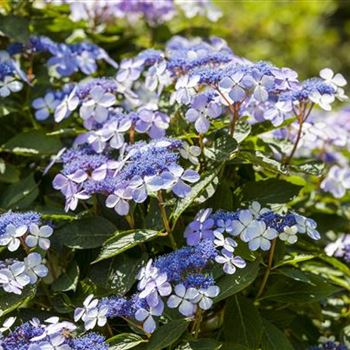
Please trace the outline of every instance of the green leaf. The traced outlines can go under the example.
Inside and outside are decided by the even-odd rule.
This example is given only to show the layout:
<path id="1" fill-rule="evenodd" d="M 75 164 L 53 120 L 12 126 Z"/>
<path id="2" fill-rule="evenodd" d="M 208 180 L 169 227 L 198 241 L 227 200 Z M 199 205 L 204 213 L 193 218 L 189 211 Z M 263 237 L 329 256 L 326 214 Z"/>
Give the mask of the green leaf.
<path id="1" fill-rule="evenodd" d="M 141 243 L 151 240 L 160 235 L 160 232 L 154 230 L 134 229 L 136 230 L 118 231 L 104 243 L 100 253 L 98 257 L 94 262 L 96 262 L 113 257 Z"/>
<path id="2" fill-rule="evenodd" d="M 222 165 L 215 168 L 212 172 L 208 173 L 203 176 L 201 181 L 194 186 L 193 186 L 190 194 L 184 198 L 178 201 L 176 207 L 174 211 L 171 215 L 171 218 L 175 224 L 181 215 L 190 205 L 194 203 L 196 199 L 208 189 L 214 183 L 218 184 L 218 179 L 217 177 L 223 165 Z M 205 200 L 212 196 L 215 192 L 215 188 L 213 193 L 213 191 L 207 192 L 209 193 L 209 197 L 204 194 Z"/>
<path id="3" fill-rule="evenodd" d="M 0 316 L 3 316 L 19 308 L 30 300 L 35 296 L 35 288 L 27 287 L 23 290 L 21 295 L 19 295 L 12 293 L 8 293 L 2 290 L 0 292 Z"/>
<path id="4" fill-rule="evenodd" d="M 234 139 L 239 143 L 243 142 L 250 134 L 251 132 L 251 125 L 245 121 L 242 120 L 242 122 L 240 121 L 237 123 L 234 134 Z"/>
<path id="5" fill-rule="evenodd" d="M 131 257 L 125 254 L 122 254 L 112 259 L 103 261 L 92 266 L 87 277 L 105 293 L 103 294 L 110 294 L 125 295 L 130 290 L 136 279 L 136 275 L 146 259 L 146 256 L 136 257 Z"/>
<path id="6" fill-rule="evenodd" d="M 267 120 L 265 121 L 254 124 L 251 127 L 251 135 L 255 135 L 254 136 L 258 135 L 277 129 L 283 128 L 289 125 L 296 120 L 294 119 L 296 118 L 290 118 L 286 120 L 283 123 L 277 127 L 272 124 L 272 122 Z"/>
<path id="7" fill-rule="evenodd" d="M 334 267 L 338 270 L 345 274 L 345 275 L 350 276 L 350 267 L 342 262 L 338 259 L 334 257 L 328 256 L 323 254 L 318 256 L 320 259 L 328 263 Z"/>
<path id="8" fill-rule="evenodd" d="M 310 260 L 315 259 L 317 256 L 310 254 L 296 254 L 298 255 L 288 256 L 284 260 L 275 265 L 275 268 L 286 265 L 291 265 L 296 266 L 301 262 L 307 261 Z"/>
<path id="9" fill-rule="evenodd" d="M 251 201 L 255 200 L 264 205 L 267 204 L 281 203 L 285 203 L 291 200 L 296 196 L 297 196 L 302 187 L 291 183 L 284 180 L 272 179 L 262 180 L 264 181 L 253 182 L 249 182 L 244 185 L 242 189 L 243 197 L 244 201 Z"/>
<path id="10" fill-rule="evenodd" d="M 225 306 L 224 329 L 225 341 L 234 344 L 240 345 L 253 350 L 259 347 L 263 329 L 262 320 L 257 310 L 251 301 L 241 296 L 234 295 Z"/>
<path id="11" fill-rule="evenodd" d="M 238 157 L 234 160 L 237 162 L 239 160 L 244 163 L 252 164 L 256 166 L 258 165 L 267 170 L 272 172 L 277 173 L 285 174 L 286 172 L 282 167 L 281 163 L 277 161 L 274 159 L 270 158 L 262 152 L 258 151 L 245 150 L 240 152 Z"/>
<path id="12" fill-rule="evenodd" d="M 319 176 L 322 175 L 323 171 L 324 171 L 325 165 L 324 163 L 318 160 L 311 160 L 306 163 L 305 163 L 298 165 L 293 164 L 290 166 L 290 170 L 296 172 L 300 172 L 309 175 Z"/>
<path id="13" fill-rule="evenodd" d="M 221 350 L 252 350 L 254 349 L 250 349 L 242 345 L 230 343 L 231 342 L 225 342 L 222 347 Z"/>
<path id="14" fill-rule="evenodd" d="M 227 298 L 239 292 L 249 286 L 255 280 L 258 275 L 259 269 L 259 261 L 257 260 L 252 263 L 248 263 L 244 269 L 238 269 L 235 274 L 231 275 L 226 275 L 218 280 L 217 284 L 220 288 L 220 294 L 214 299 L 214 303 Z"/>
<path id="15" fill-rule="evenodd" d="M 294 349 L 287 337 L 281 330 L 271 323 L 265 320 L 263 320 L 263 333 L 261 346 L 262 350 L 292 350 Z"/>
<path id="16" fill-rule="evenodd" d="M 336 231 L 340 232 L 342 231 L 346 231 L 349 223 L 348 219 L 346 217 L 338 216 L 340 215 L 321 213 L 316 213 L 311 216 L 317 223 L 317 230 L 321 233 L 326 233 L 329 231 Z"/>
<path id="17" fill-rule="evenodd" d="M 100 247 L 106 239 L 110 238 L 112 234 L 115 230 L 115 226 L 111 222 L 106 219 L 102 217 L 88 217 L 68 223 L 57 230 L 55 234 L 59 240 L 61 240 L 67 247 L 79 249 L 88 249 Z"/>
<path id="18" fill-rule="evenodd" d="M 52 288 L 54 292 L 63 291 L 68 291 L 72 290 L 75 291 L 78 283 L 79 277 L 79 267 L 75 261 L 73 261 L 70 265 L 67 271 L 63 274 L 52 284 Z"/>
<path id="19" fill-rule="evenodd" d="M 188 322 L 184 319 L 177 319 L 179 320 L 174 320 L 156 329 L 156 330 L 151 337 L 146 350 L 158 350 L 163 349 L 177 341 L 185 331 L 188 326 Z"/>
<path id="20" fill-rule="evenodd" d="M 214 339 L 206 338 L 201 338 L 203 339 L 198 339 L 192 340 L 183 345 L 180 345 L 180 346 L 175 349 L 177 350 L 217 350 L 221 349 L 222 345 L 223 344 Z"/>
<path id="21" fill-rule="evenodd" d="M 312 281 L 310 280 L 309 275 L 304 273 L 304 272 L 299 270 L 295 268 L 290 268 L 284 267 L 286 268 L 281 268 L 277 270 L 280 273 L 284 275 L 297 281 L 314 285 Z"/>
<path id="22" fill-rule="evenodd" d="M 0 31 L 13 40 L 18 42 L 25 43 L 28 41 L 30 33 L 29 32 L 29 20 L 28 18 L 12 15 L 6 16 L 0 16 Z"/>
<path id="23" fill-rule="evenodd" d="M 34 200 L 35 200 L 39 193 L 38 189 L 38 185 L 35 183 L 33 174 L 30 174 L 29 176 L 13 184 L 9 185 L 1 195 L 0 198 L 0 207 L 7 209 L 21 209 L 26 208 L 31 205 Z"/>
<path id="24" fill-rule="evenodd" d="M 311 273 L 304 272 L 309 278 L 310 282 L 306 283 L 300 282 L 286 277 L 278 276 L 274 276 L 274 279 L 271 278 L 266 292 L 261 299 L 272 299 L 272 300 L 284 303 L 312 303 L 328 297 L 342 289 L 332 285 L 326 280 Z"/>
<path id="25" fill-rule="evenodd" d="M 1 160 L 0 165 L 0 182 L 9 183 L 15 183 L 19 181 L 20 179 L 20 172 L 17 167 L 9 163 L 6 163 Z"/>
<path id="26" fill-rule="evenodd" d="M 238 146 L 237 141 L 226 133 L 220 136 L 223 133 L 219 131 L 214 134 L 214 140 L 213 144 L 209 147 L 204 149 L 204 155 L 208 158 L 213 160 L 216 162 L 221 162 L 225 160 L 229 160 L 233 154 L 237 149 Z"/>
<path id="27" fill-rule="evenodd" d="M 136 334 L 132 333 L 123 333 L 115 336 L 107 340 L 107 342 L 109 345 L 109 350 L 126 350 L 131 349 L 135 347 L 141 343 L 148 342 L 140 336 Z"/>
<path id="28" fill-rule="evenodd" d="M 29 156 L 41 154 L 44 155 L 48 155 L 56 153 L 63 147 L 58 137 L 52 136 L 47 136 L 44 132 L 36 130 L 31 130 L 31 131 L 20 133 L 12 138 L 4 145 L 5 149 L 19 155 L 29 155 Z"/>

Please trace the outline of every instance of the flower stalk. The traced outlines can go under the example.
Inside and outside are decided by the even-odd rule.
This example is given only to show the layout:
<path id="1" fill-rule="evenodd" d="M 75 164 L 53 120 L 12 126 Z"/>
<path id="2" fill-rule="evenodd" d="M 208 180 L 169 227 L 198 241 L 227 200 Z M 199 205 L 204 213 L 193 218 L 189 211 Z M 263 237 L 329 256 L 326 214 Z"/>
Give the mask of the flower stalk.
<path id="1" fill-rule="evenodd" d="M 164 227 L 166 231 L 169 238 L 170 243 L 174 251 L 175 250 L 177 249 L 177 245 L 172 233 L 172 231 L 169 220 L 166 213 L 164 201 L 161 189 L 157 194 L 158 202 L 162 219 Z"/>

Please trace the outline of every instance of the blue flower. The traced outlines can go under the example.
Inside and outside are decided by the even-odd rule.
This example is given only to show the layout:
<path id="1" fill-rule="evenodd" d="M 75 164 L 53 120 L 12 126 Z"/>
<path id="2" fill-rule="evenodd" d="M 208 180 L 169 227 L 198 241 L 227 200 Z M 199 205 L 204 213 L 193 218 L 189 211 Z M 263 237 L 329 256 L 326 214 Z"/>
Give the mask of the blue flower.
<path id="1" fill-rule="evenodd" d="M 188 121 L 194 123 L 195 128 L 198 133 L 203 134 L 207 132 L 211 122 L 207 119 L 208 117 L 213 119 L 217 118 L 221 115 L 222 111 L 222 107 L 221 106 L 212 94 L 204 93 L 198 95 L 194 97 L 191 104 L 191 108 L 186 112 L 185 116 Z"/>
<path id="2" fill-rule="evenodd" d="M 161 138 L 165 136 L 165 131 L 169 126 L 170 118 L 167 114 L 157 111 L 153 111 L 146 109 L 141 109 L 137 114 L 137 120 L 135 124 L 135 131 L 142 133 L 146 133 L 153 139 L 157 138 Z"/>
<path id="3" fill-rule="evenodd" d="M 136 311 L 135 316 L 136 320 L 143 322 L 143 326 L 144 330 L 148 333 L 153 333 L 156 328 L 156 323 L 153 317 L 154 316 L 161 316 L 163 312 L 164 308 L 164 306 L 163 302 L 160 302 L 159 304 L 154 307 L 149 307 L 149 309 L 147 309 L 141 308 Z"/>
<path id="4" fill-rule="evenodd" d="M 205 209 L 199 211 L 194 220 L 187 227 L 184 233 L 184 237 L 186 238 L 188 245 L 195 245 L 199 243 L 203 239 L 213 239 L 213 232 L 214 220 L 209 217 L 212 211 L 211 209 Z"/>
<path id="5" fill-rule="evenodd" d="M 254 251 L 260 248 L 261 249 L 266 251 L 270 249 L 271 245 L 270 241 L 274 239 L 278 236 L 278 232 L 274 229 L 270 227 L 267 227 L 265 223 L 261 221 L 253 221 L 249 226 L 245 232 L 241 237 L 244 242 L 248 242 L 249 248 L 250 250 Z"/>
<path id="6" fill-rule="evenodd" d="M 242 268 L 246 267 L 246 262 L 239 256 L 234 256 L 233 252 L 229 251 L 224 248 L 223 248 L 220 253 L 215 257 L 215 261 L 218 263 L 223 265 L 223 271 L 227 274 L 233 274 L 236 272 L 236 268 Z"/>
<path id="7" fill-rule="evenodd" d="M 38 98 L 33 101 L 32 106 L 36 109 L 35 116 L 37 120 L 41 121 L 47 119 L 54 111 L 61 101 L 58 99 L 56 99 L 54 94 L 55 93 L 49 92 L 42 98 Z"/>
<path id="8" fill-rule="evenodd" d="M 198 297 L 198 293 L 197 289 L 191 287 L 187 289 L 183 284 L 177 284 L 174 289 L 175 294 L 171 295 L 168 300 L 167 304 L 169 308 L 179 308 L 179 312 L 186 317 L 193 316 L 196 310 L 196 303 L 192 301 Z"/>

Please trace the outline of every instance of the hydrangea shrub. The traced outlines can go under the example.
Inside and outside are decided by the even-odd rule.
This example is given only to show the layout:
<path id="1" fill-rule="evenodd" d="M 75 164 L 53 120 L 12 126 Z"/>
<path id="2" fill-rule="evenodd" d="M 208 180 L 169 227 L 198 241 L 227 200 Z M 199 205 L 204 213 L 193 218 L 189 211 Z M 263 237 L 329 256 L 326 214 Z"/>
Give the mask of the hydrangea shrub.
<path id="1" fill-rule="evenodd" d="M 336 107 L 347 100 L 345 77 L 326 67 L 318 75 L 302 81 L 295 70 L 264 61 L 254 62 L 236 55 L 225 41 L 218 37 L 181 36 L 181 30 L 159 37 L 170 20 L 206 16 L 211 22 L 219 19 L 221 10 L 208 1 L 197 1 L 191 6 L 185 1 L 122 1 L 92 2 L 38 1 L 22 7 L 9 5 L 1 10 L 0 92 L 2 121 L 0 171 L 0 294 L 0 350 L 97 350 L 278 349 L 348 349 L 350 340 L 349 316 L 350 262 L 349 204 L 350 174 L 349 156 L 350 112 L 347 107 Z M 132 27 L 150 34 L 151 44 L 140 45 L 136 40 L 119 49 Z M 10 31 L 12 21 L 20 27 L 22 32 Z M 72 33 L 55 35 L 59 29 Z"/>

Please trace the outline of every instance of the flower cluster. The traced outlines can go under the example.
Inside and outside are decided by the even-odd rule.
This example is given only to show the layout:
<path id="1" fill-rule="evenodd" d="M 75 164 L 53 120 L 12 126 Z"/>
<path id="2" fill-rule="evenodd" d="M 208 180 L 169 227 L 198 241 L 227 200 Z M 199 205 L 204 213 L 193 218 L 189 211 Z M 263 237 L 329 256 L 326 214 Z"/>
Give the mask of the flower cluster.
<path id="1" fill-rule="evenodd" d="M 216 249 L 218 249 L 219 253 L 215 260 L 222 265 L 225 272 L 229 274 L 235 273 L 237 268 L 242 268 L 246 266 L 246 262 L 241 257 L 234 254 L 235 249 L 238 245 L 237 238 L 246 243 L 251 251 L 255 251 L 259 249 L 266 251 L 271 248 L 271 241 L 278 238 L 286 243 L 293 244 L 297 242 L 299 235 L 304 234 L 315 240 L 320 239 L 320 235 L 316 228 L 316 222 L 299 214 L 295 213 L 278 214 L 266 208 L 262 208 L 259 203 L 253 202 L 248 209 L 243 209 L 233 212 L 218 211 L 213 213 L 211 209 L 204 209 L 200 211 L 192 222 L 187 227 L 184 233 L 188 245 L 195 246 L 203 240 L 212 240 Z"/>
<path id="2" fill-rule="evenodd" d="M 216 284 L 211 272 L 215 264 L 222 264 L 224 273 L 229 274 L 234 274 L 237 268 L 246 268 L 246 261 L 239 256 L 234 255 L 235 248 L 239 245 L 235 240 L 238 236 L 243 242 L 247 242 L 252 251 L 259 249 L 270 250 L 272 240 L 278 237 L 282 240 L 292 244 L 296 242 L 299 234 L 305 234 L 314 239 L 320 239 L 315 222 L 296 213 L 278 214 L 268 209 L 261 207 L 259 203 L 253 202 L 249 208 L 232 212 L 218 211 L 213 213 L 211 209 L 202 209 L 187 227 L 184 234 L 188 245 L 173 252 L 150 260 L 139 272 L 137 276 L 138 282 L 137 286 L 138 292 L 129 299 L 115 296 L 103 299 L 99 301 L 91 295 L 85 300 L 83 308 L 76 309 L 75 316 L 76 321 L 81 318 L 84 322 L 87 330 L 92 329 L 97 324 L 102 326 L 106 323 L 108 318 L 120 317 L 128 319 L 134 319 L 142 323 L 145 331 L 151 334 L 156 328 L 156 317 L 163 315 L 165 305 L 169 308 L 176 308 L 184 317 L 192 317 L 198 309 L 207 310 L 211 308 L 214 298 L 219 295 L 220 289 Z"/>
<path id="3" fill-rule="evenodd" d="M 17 251 L 21 244 L 27 255 L 22 262 L 16 259 L 7 259 L 0 262 L 0 285 L 6 292 L 10 293 L 21 294 L 24 287 L 30 284 L 35 284 L 39 278 L 45 277 L 48 273 L 48 269 L 43 263 L 42 255 L 34 251 L 35 248 L 39 248 L 44 252 L 49 249 L 50 245 L 49 237 L 53 234 L 53 229 L 47 225 L 41 225 L 41 219 L 39 214 L 34 212 L 19 213 L 15 212 L 8 212 L 0 216 L 0 246 L 5 246 L 11 252 Z"/>
<path id="4" fill-rule="evenodd" d="M 165 113 L 160 111 L 157 106 L 145 106 L 135 111 L 126 111 L 126 105 L 118 104 L 116 95 L 121 91 L 116 80 L 104 78 L 94 79 L 76 85 L 68 84 L 58 91 L 49 91 L 43 98 L 39 98 L 33 101 L 33 106 L 36 110 L 35 115 L 38 120 L 43 120 L 54 114 L 55 121 L 59 122 L 68 117 L 77 109 L 85 127 L 88 131 L 77 138 L 76 143 L 87 143 L 91 145 L 96 152 L 101 153 L 108 146 L 114 149 L 120 149 L 124 144 L 124 135 L 128 132 L 132 131 L 142 134 L 146 134 L 153 139 L 165 137 L 165 130 L 169 127 L 170 117 Z"/>
<path id="5" fill-rule="evenodd" d="M 150 25 L 155 26 L 170 20 L 177 14 L 177 9 L 175 5 L 182 9 L 186 17 L 191 18 L 198 16 L 205 16 L 212 21 L 217 21 L 221 16 L 221 12 L 214 6 L 210 0 L 202 0 L 190 3 L 184 0 L 168 0 L 158 1 L 136 0 L 121 0 L 110 2 L 103 2 L 96 0 L 92 0 L 88 2 L 76 2 L 70 3 L 70 18 L 74 21 L 79 21 L 84 20 L 96 29 L 96 23 L 101 26 L 100 31 L 107 23 L 112 23 L 117 19 L 125 19 L 133 24 L 142 18 Z M 56 5 L 67 1 L 58 1 L 46 0 L 46 3 L 52 3 Z"/>
<path id="6" fill-rule="evenodd" d="M 247 116 L 250 123 L 270 121 L 275 125 L 280 125 L 283 121 L 296 115 L 305 122 L 315 104 L 328 111 L 336 98 L 342 100 L 346 98 L 343 88 L 346 82 L 342 75 L 333 73 L 330 69 L 321 70 L 320 77 L 300 82 L 297 73 L 288 68 L 278 68 L 267 62 L 252 62 L 234 55 L 222 39 L 212 38 L 207 42 L 200 39 L 189 40 L 176 36 L 168 42 L 164 51 L 149 49 L 141 52 L 136 56 L 122 60 L 114 77 L 92 79 L 64 86 L 60 91 L 50 91 L 43 97 L 33 101 L 36 118 L 42 120 L 53 114 L 56 122 L 61 122 L 77 110 L 87 132 L 79 135 L 76 140 L 76 144 L 88 143 L 96 153 L 105 153 L 113 149 L 121 150 L 128 137 L 130 142 L 134 142 L 136 134 L 146 134 L 153 139 L 164 138 L 171 122 L 170 116 L 162 111 L 177 105 L 184 109 L 184 119 L 194 125 L 196 132 L 202 135 L 209 131 L 212 120 L 229 115 L 230 131 L 232 135 L 239 117 Z M 36 46 L 39 51 L 55 45 L 43 38 L 36 38 Z M 348 172 L 340 174 L 345 178 L 343 187 L 348 188 L 347 180 Z M 333 186 L 331 178 L 329 182 L 323 184 L 326 190 Z M 172 91 L 169 98 L 168 86 L 172 86 Z"/>
<path id="7" fill-rule="evenodd" d="M 41 36 L 37 37 L 31 37 L 26 45 L 16 44 L 9 45 L 8 52 L 12 55 L 22 54 L 31 55 L 38 53 L 46 53 L 50 55 L 47 63 L 50 73 L 57 77 L 67 77 L 72 75 L 77 72 L 81 72 L 86 75 L 89 75 L 95 73 L 97 69 L 97 61 L 103 60 L 115 68 L 119 67 L 108 55 L 106 51 L 94 44 L 86 42 L 74 44 L 57 43 L 47 37 Z"/>
<path id="8" fill-rule="evenodd" d="M 217 252 L 211 240 L 205 240 L 194 247 L 187 246 L 168 254 L 149 261 L 139 272 L 137 276 L 138 282 L 137 288 L 138 292 L 129 299 L 115 296 L 106 298 L 99 301 L 91 295 L 85 300 L 83 308 L 77 308 L 75 312 L 75 320 L 83 319 L 86 330 L 92 329 L 96 325 L 103 326 L 106 322 L 106 318 L 122 317 L 142 322 L 145 332 L 152 333 L 156 328 L 156 318 L 163 314 L 165 306 L 178 309 L 181 315 L 192 318 L 197 309 L 206 310 L 210 309 L 213 303 L 212 299 L 218 295 L 220 291 L 219 287 L 215 285 L 214 279 L 211 273 L 211 268 L 215 262 Z"/>
<path id="9" fill-rule="evenodd" d="M 2 334 L 0 341 L 0 348 L 4 350 L 54 350 L 108 350 L 109 347 L 105 341 L 104 337 L 95 333 L 88 333 L 78 337 L 76 333 L 77 328 L 75 324 L 67 321 L 60 321 L 58 317 L 51 317 L 42 324 L 37 318 L 22 324 L 11 331 L 11 328 L 16 319 L 12 318 L 6 320 L 2 329 L 2 333 L 7 333 L 6 335 Z"/>
<path id="10" fill-rule="evenodd" d="M 120 215 L 127 215 L 129 211 L 129 202 L 141 203 L 145 201 L 149 193 L 163 191 L 171 191 L 180 198 L 187 196 L 191 190 L 190 184 L 199 181 L 199 175 L 195 170 L 183 168 L 179 163 L 182 146 L 182 142 L 163 138 L 148 143 L 140 142 L 126 148 L 124 157 L 116 160 L 103 154 L 98 154 L 88 146 L 82 146 L 66 151 L 61 157 L 64 164 L 63 171 L 55 177 L 53 184 L 54 188 L 61 191 L 66 198 L 66 210 L 74 210 L 77 206 L 79 199 L 89 199 L 93 194 L 100 193 L 106 196 L 106 206 L 114 209 Z"/>

